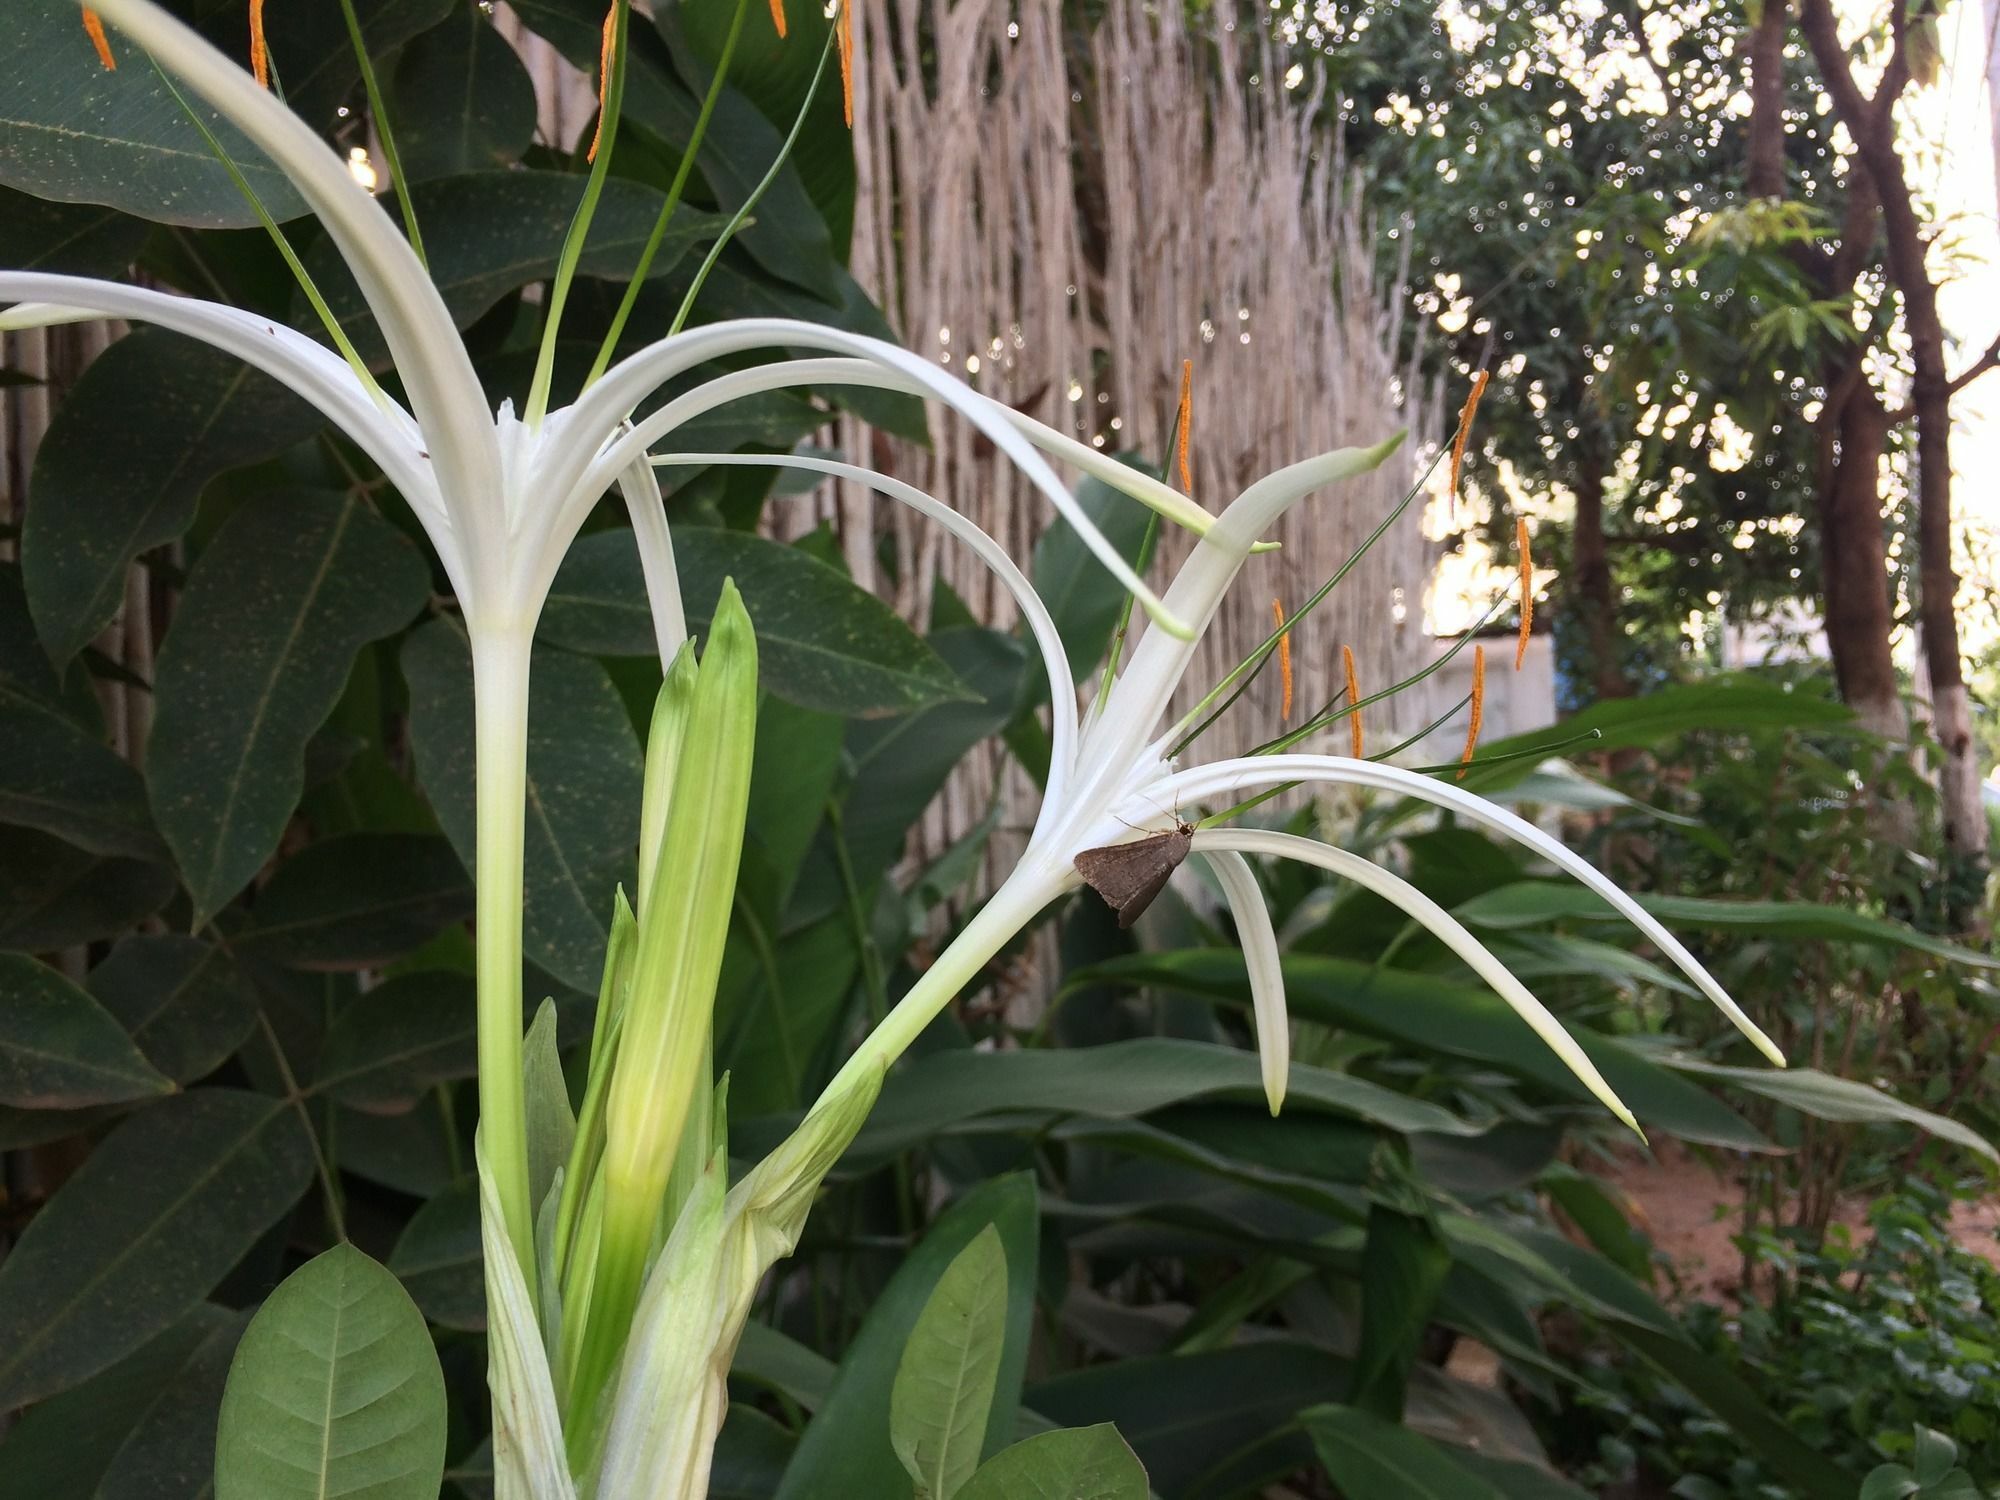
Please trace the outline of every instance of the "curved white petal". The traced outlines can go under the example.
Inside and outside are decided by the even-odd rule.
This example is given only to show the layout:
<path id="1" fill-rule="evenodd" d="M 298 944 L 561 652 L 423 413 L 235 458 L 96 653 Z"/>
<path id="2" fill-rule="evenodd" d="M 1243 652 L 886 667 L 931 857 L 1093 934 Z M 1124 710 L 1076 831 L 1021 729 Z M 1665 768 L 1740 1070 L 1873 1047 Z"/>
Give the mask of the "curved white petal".
<path id="1" fill-rule="evenodd" d="M 287 386 L 332 421 L 371 458 L 408 502 L 431 537 L 456 588 L 464 588 L 466 565 L 461 541 L 445 509 L 417 425 L 407 412 L 385 395 L 366 389 L 342 359 L 300 332 L 253 313 L 212 302 L 102 280 L 40 273 L 0 271 L 0 300 L 23 300 L 0 316 L 0 331 L 108 316 L 149 323 L 192 337 L 237 357 Z"/>
<path id="2" fill-rule="evenodd" d="M 295 185 L 338 246 L 381 328 L 453 508 L 486 506 L 500 489 L 498 454 L 486 399 L 450 315 L 409 244 L 372 197 L 312 129 L 195 31 L 147 0 L 92 0 L 92 8 L 182 79 L 261 148 Z"/>
<path id="3" fill-rule="evenodd" d="M 1615 908 L 1671 959 L 1762 1053 L 1779 1068 L 1786 1064 L 1782 1053 L 1683 944 L 1654 917 L 1583 858 L 1524 819 L 1452 784 L 1386 764 L 1325 755 L 1273 755 L 1226 760 L 1173 775 L 1151 789 L 1155 796 L 1171 795 L 1192 802 L 1291 781 L 1313 781 L 1363 786 L 1411 797 L 1450 809 L 1476 823 L 1516 839 L 1580 881 Z"/>
<path id="4" fill-rule="evenodd" d="M 1136 597 L 1162 631 L 1191 638 L 1192 632 L 1137 575 L 1089 518 L 1037 450 L 983 399 L 927 361 L 889 343 L 837 329 L 788 319 L 745 319 L 705 326 L 663 339 L 617 363 L 570 408 L 584 427 L 614 428 L 652 390 L 707 360 L 763 348 L 792 346 L 830 350 L 864 358 L 909 376 L 931 397 L 957 409 L 1017 465 L 1074 528 L 1100 562 Z M 589 468 L 617 471 L 659 434 L 640 440 L 651 420 L 610 444 L 594 461 L 587 458 L 553 473 L 556 492 L 567 495 Z"/>
<path id="5" fill-rule="evenodd" d="M 1495 990 L 1618 1119 L 1643 1135 L 1635 1118 L 1561 1024 L 1493 954 L 1450 913 L 1410 883 L 1359 855 L 1304 837 L 1266 830 L 1224 829 L 1197 833 L 1194 846 L 1199 850 L 1229 850 L 1286 857 L 1313 864 L 1355 882 L 1396 905 L 1440 939 Z"/>
<path id="6" fill-rule="evenodd" d="M 693 453 L 655 456 L 652 462 L 663 467 L 680 465 L 771 466 L 841 477 L 874 489 L 934 521 L 966 545 L 986 564 L 1016 600 L 1040 651 L 1050 686 L 1052 709 L 1052 760 L 1042 808 L 1044 818 L 1061 803 L 1074 762 L 1078 731 L 1075 692 L 1059 630 L 1033 586 L 1002 547 L 972 521 L 925 492 L 895 478 L 843 462 L 801 455 Z"/>
<path id="7" fill-rule="evenodd" d="M 669 668 L 687 635 L 683 602 L 670 533 L 664 514 L 663 497 L 651 465 L 642 458 L 628 467 L 619 483 L 627 504 L 647 590 L 663 670 Z"/>
<path id="8" fill-rule="evenodd" d="M 1194 842 L 1214 872 L 1236 924 L 1248 974 L 1264 1089 L 1272 1116 L 1278 1115 L 1287 1086 L 1291 1055 L 1291 1039 L 1280 950 L 1262 890 L 1244 855 L 1225 846 L 1227 834 L 1200 832 Z"/>

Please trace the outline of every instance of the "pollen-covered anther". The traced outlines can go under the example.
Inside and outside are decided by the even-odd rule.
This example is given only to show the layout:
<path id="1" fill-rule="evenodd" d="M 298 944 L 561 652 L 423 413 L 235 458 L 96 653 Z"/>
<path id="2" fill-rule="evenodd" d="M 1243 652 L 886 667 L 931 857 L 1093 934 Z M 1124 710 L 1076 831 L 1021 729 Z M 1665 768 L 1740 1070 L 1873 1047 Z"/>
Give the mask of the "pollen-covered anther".
<path id="1" fill-rule="evenodd" d="M 1485 684 L 1485 659 L 1483 645 L 1475 644 L 1468 735 L 1461 758 L 1461 768 L 1456 774 L 1456 779 L 1463 779 L 1475 753 L 1482 725 Z"/>
<path id="2" fill-rule="evenodd" d="M 1469 395 L 1460 413 L 1457 431 L 1454 439 L 1449 469 L 1449 494 L 1455 516 L 1457 510 L 1461 469 L 1475 413 L 1489 379 L 1489 372 L 1482 368 L 1475 375 Z"/>
<path id="3" fill-rule="evenodd" d="M 252 73 L 259 87 L 269 90 L 270 85 L 269 55 L 264 24 L 264 10 L 265 0 L 250 0 L 249 7 L 250 48 L 249 56 Z"/>
<path id="4" fill-rule="evenodd" d="M 605 127 L 605 116 L 616 41 L 619 0 L 612 0 L 603 25 L 600 52 L 600 73 L 598 93 L 599 113 L 592 141 L 586 153 L 586 162 L 594 162 L 602 140 Z"/>
<path id="5" fill-rule="evenodd" d="M 84 28 L 95 49 L 101 65 L 105 70 L 116 71 L 118 64 L 110 46 L 102 20 L 94 10 L 85 7 L 82 11 L 82 20 Z"/>
<path id="6" fill-rule="evenodd" d="M 1280 631 L 1277 643 L 1278 662 L 1282 689 L 1281 718 L 1288 723 L 1292 712 L 1294 689 L 1294 678 L 1290 637 L 1290 632 L 1285 629 L 1286 616 L 1281 600 L 1274 597 L 1272 601 L 1272 611 L 1275 628 Z"/>
<path id="7" fill-rule="evenodd" d="M 1521 602 L 1520 607 L 1520 621 L 1515 660 L 1515 670 L 1519 671 L 1523 664 L 1528 647 L 1532 629 L 1534 604 L 1534 585 L 1529 530 L 1525 517 L 1517 518 L 1517 545 L 1519 558 Z"/>
<path id="8" fill-rule="evenodd" d="M 776 33 L 781 40 L 787 36 L 787 20 L 784 7 L 784 0 L 770 0 L 770 8 L 772 19 Z"/>
<path id="9" fill-rule="evenodd" d="M 1352 756 L 1356 759 L 1362 758 L 1364 750 L 1364 732 L 1360 706 L 1358 679 L 1354 654 L 1350 646 L 1343 645 L 1342 651 L 1346 693 L 1348 698 Z"/>
<path id="10" fill-rule="evenodd" d="M 851 130 L 854 121 L 853 42 L 852 16 L 854 0 L 839 0 L 837 19 L 837 32 L 842 85 L 844 121 Z"/>
<path id="11" fill-rule="evenodd" d="M 1192 495 L 1192 486 L 1190 455 L 1190 432 L 1192 412 L 1192 360 L 1184 358 L 1176 423 L 1178 471 L 1183 492 Z"/>

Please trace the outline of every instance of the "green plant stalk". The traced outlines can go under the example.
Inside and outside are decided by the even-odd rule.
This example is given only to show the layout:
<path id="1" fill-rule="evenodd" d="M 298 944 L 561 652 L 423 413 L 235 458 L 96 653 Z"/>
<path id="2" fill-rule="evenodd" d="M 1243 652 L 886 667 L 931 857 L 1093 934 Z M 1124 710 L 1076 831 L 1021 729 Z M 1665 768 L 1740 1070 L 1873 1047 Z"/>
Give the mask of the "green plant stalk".
<path id="1" fill-rule="evenodd" d="M 738 0 L 713 76 L 661 209 L 599 351 L 583 384 L 586 390 L 606 371 L 681 198 L 723 86 L 748 10 L 748 0 Z"/>
<path id="2" fill-rule="evenodd" d="M 475 952 L 480 1123 L 508 1238 L 533 1301 L 537 1268 L 528 1176 L 522 1043 L 522 922 L 530 637 L 526 630 L 497 632 L 485 629 L 470 631 L 475 703 Z"/>
<path id="3" fill-rule="evenodd" d="M 376 133 L 412 248 L 419 262 L 428 270 L 427 256 L 395 143 L 386 102 L 379 85 L 352 0 L 340 0 L 343 15 L 360 71 Z"/>
<path id="4" fill-rule="evenodd" d="M 559 328 L 568 293 L 577 271 L 589 227 L 599 201 L 613 152 L 623 93 L 630 12 L 629 0 L 617 0 L 610 63 L 601 106 L 597 148 L 578 207 L 566 234 L 555 275 L 550 282 L 543 332 L 523 421 L 532 431 L 539 428 L 547 413 Z"/>

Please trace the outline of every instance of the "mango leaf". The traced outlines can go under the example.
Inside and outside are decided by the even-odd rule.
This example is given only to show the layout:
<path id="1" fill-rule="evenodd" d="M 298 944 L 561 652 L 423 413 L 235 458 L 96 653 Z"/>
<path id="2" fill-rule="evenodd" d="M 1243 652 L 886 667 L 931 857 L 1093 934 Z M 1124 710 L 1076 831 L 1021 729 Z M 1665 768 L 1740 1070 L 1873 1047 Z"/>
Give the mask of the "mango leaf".
<path id="1" fill-rule="evenodd" d="M 2000 1152 L 1981 1135 L 1957 1121 L 1904 1102 L 1873 1086 L 1809 1069 L 1783 1069 L 1730 1067 L 1676 1052 L 1665 1060 L 1677 1070 L 1749 1092 L 1816 1118 L 1842 1123 L 1909 1125 L 2000 1163 Z"/>
<path id="2" fill-rule="evenodd" d="M 1103 566 L 1068 522 L 1058 516 L 1035 544 L 1031 575 L 1036 591 L 1048 606 L 1067 653 L 1072 681 L 1084 681 L 1103 660 L 1127 596 L 1117 588 L 1107 587 Z M 1137 566 L 1151 513 L 1135 500 L 1088 476 L 1074 490 L 1081 507 L 1127 561 Z"/>
<path id="3" fill-rule="evenodd" d="M 350 1107 L 371 1114 L 401 1114 L 413 1109 L 441 1083 L 474 1075 L 477 1065 L 476 1004 L 473 981 L 467 976 L 446 971 L 430 970 L 391 978 L 348 1003 L 334 1018 L 322 1045 L 314 1088 Z"/>
<path id="4" fill-rule="evenodd" d="M 422 608 L 429 591 L 429 571 L 408 539 L 352 494 L 296 490 L 249 501 L 230 517 L 196 563 L 160 654 L 155 683 L 156 717 L 145 760 L 153 812 L 182 869 L 200 927 L 247 883 L 272 854 L 302 795 L 306 743 L 333 710 L 362 646 L 402 627 Z"/>
<path id="5" fill-rule="evenodd" d="M 445 928 L 469 918 L 474 905 L 471 882 L 448 840 L 435 834 L 358 832 L 319 839 L 280 866 L 257 894 L 252 927 L 237 939 L 238 946 L 289 967 L 333 971 L 378 967 L 415 951 Z"/>
<path id="6" fill-rule="evenodd" d="M 298 1200 L 312 1176 L 312 1150 L 294 1105 L 261 1095 L 217 1089 L 171 1097 L 120 1124 L 30 1223 L 0 1269 L 0 1407 L 12 1408 L 68 1388 L 126 1356 L 185 1316 Z"/>
<path id="7" fill-rule="evenodd" d="M 527 755 L 524 946 L 528 959 L 573 989 L 594 995 L 601 975 L 610 892 L 634 862 L 643 761 L 630 716 L 601 665 L 555 649 L 537 649 L 533 660 Z M 401 659 L 411 698 L 411 731 L 420 779 L 461 861 L 470 869 L 475 846 L 473 685 L 469 649 L 455 625 L 439 620 L 416 630 L 404 644 Z"/>
<path id="8" fill-rule="evenodd" d="M 443 1189 L 420 1207 L 400 1234 L 387 1263 L 428 1319 L 440 1327 L 472 1332 L 482 1331 L 487 1323 L 479 1217 L 479 1196 L 476 1180 L 464 1179 Z"/>
<path id="9" fill-rule="evenodd" d="M 57 663 L 65 663 L 107 624 L 124 599 L 126 567 L 139 554 L 177 538 L 193 520 L 197 495 L 218 474 L 281 452 L 320 427 L 320 415 L 280 384 L 228 355 L 160 329 L 141 328 L 121 339 L 90 365 L 59 407 L 35 459 L 21 544 L 27 596 L 41 640 Z M 64 4 L 69 26 L 75 26 L 75 11 Z M 120 69 L 138 75 L 151 69 Z"/>
<path id="10" fill-rule="evenodd" d="M 1457 1058 L 1510 1073 L 1582 1104 L 1590 1101 L 1587 1091 L 1502 1000 L 1486 991 L 1421 974 L 1317 955 L 1288 954 L 1283 961 L 1288 1005 L 1293 1015 L 1384 1039 L 1429 1054 Z M 1643 1122 L 1689 1140 L 1737 1149 L 1771 1150 L 1768 1139 L 1712 1095 L 1621 1043 L 1571 1022 L 1566 1029 Z M 1144 984 L 1218 1000 L 1248 1010 L 1249 991 L 1241 953 L 1234 949 L 1208 948 L 1133 955 L 1098 964 L 1068 977 L 1072 988 L 1094 983 Z"/>
<path id="11" fill-rule="evenodd" d="M 435 1500 L 442 1483 L 447 1422 L 444 1380 L 423 1317 L 395 1276 L 353 1246 L 342 1242 L 291 1274 L 261 1307 L 243 1336 L 230 1369 L 216 1437 L 215 1500 L 322 1500 L 335 1495 L 366 1495 L 372 1500 Z"/>
<path id="12" fill-rule="evenodd" d="M 957 1255 L 940 1278 L 909 1336 L 890 1393 L 890 1441 L 915 1485 L 917 1500 L 951 1500 L 977 1468 L 1007 1334 L 1007 1258 L 997 1228 L 990 1223 Z"/>
<path id="13" fill-rule="evenodd" d="M 1112 1424 L 1105 1423 L 1090 1427 L 1063 1429 L 1041 1433 L 1008 1447 L 983 1464 L 958 1495 L 958 1500 L 1011 1500 L 1032 1496 L 1036 1500 L 1148 1500 L 1147 1472 Z"/>
<path id="14" fill-rule="evenodd" d="M 748 533 L 676 526 L 672 541 L 691 633 L 704 632 L 725 578 L 734 578 L 757 632 L 760 678 L 773 693 L 798 706 L 851 716 L 900 713 L 966 696 L 966 689 L 943 661 L 887 605 L 805 551 Z M 598 655 L 650 656 L 658 649 L 631 531 L 621 528 L 591 534 L 574 545 L 561 566 L 540 623 L 540 638 L 572 650 Z"/>
<path id="15" fill-rule="evenodd" d="M 532 141 L 536 125 L 535 88 L 517 54 L 479 6 L 467 6 L 406 46 L 396 70 L 392 93 L 396 145 L 407 178 L 413 182 L 444 175 L 506 166 L 519 160 Z"/>
<path id="16" fill-rule="evenodd" d="M 1371 1500 L 1508 1500 L 1505 1492 L 1457 1462 L 1443 1446 L 1369 1412 L 1346 1406 L 1326 1405 L 1301 1412 L 1300 1421 L 1341 1494 Z"/>
<path id="17" fill-rule="evenodd" d="M 177 883 L 166 865 L 119 857 L 99 858 L 49 835 L 27 828 L 0 826 L 0 949 L 44 952 L 111 938 L 158 911 L 177 891 Z"/>
<path id="18" fill-rule="evenodd" d="M 0 761 L 0 821 L 41 830 L 91 853 L 146 858 L 162 853 L 145 806 L 143 784 L 134 768 L 79 725 L 58 704 L 0 680 L 0 734 L 9 750 Z"/>
<path id="19" fill-rule="evenodd" d="M 211 1304 L 204 1305 L 121 1361 L 78 1386 L 30 1408 L 0 1446 L 0 1500 L 152 1500 L 204 1494 L 213 1479 L 215 1422 L 229 1362 L 247 1318 Z"/>
<path id="20" fill-rule="evenodd" d="M 1905 925 L 1839 907 L 1804 902 L 1758 901 L 1638 894 L 1637 902 L 1670 927 L 1740 933 L 1756 936 L 1839 942 L 1857 942 L 1877 947 L 1924 952 L 1954 963 L 1988 970 L 2000 969 L 2000 957 L 1962 947 Z M 1533 926 L 1558 920 L 1625 921 L 1591 892 L 1569 883 L 1529 881 L 1502 886 L 1461 905 L 1455 913 L 1469 924 L 1501 929 Z"/>
<path id="21" fill-rule="evenodd" d="M 93 997 L 53 969 L 24 954 L 0 953 L 0 1092 L 0 1104 L 29 1109 L 70 1109 L 136 1100 L 172 1092 L 172 1081 L 151 1066 L 121 1025 Z"/>
<path id="22" fill-rule="evenodd" d="M 116 279 L 135 258 L 150 230 L 144 221 L 98 205 L 59 203 L 0 187 L 0 265 L 10 270 L 33 270 Z"/>
<path id="23" fill-rule="evenodd" d="M 88 976 L 87 987 L 156 1068 L 178 1083 L 187 1084 L 207 1076 L 234 1054 L 255 1026 L 259 1000 L 253 988 L 226 950 L 192 937 L 172 934 L 125 937 Z"/>
<path id="24" fill-rule="evenodd" d="M 410 195 L 419 222 L 450 226 L 450 232 L 426 243 L 432 280 L 457 326 L 468 327 L 509 293 L 552 275 L 584 185 L 582 174 L 530 170 L 476 171 L 415 184 Z M 630 276 L 652 231 L 665 195 L 643 184 L 614 176 L 606 181 L 579 266 L 581 274 L 615 279 Z M 381 364 L 389 351 L 354 279 L 330 240 L 322 240 L 304 259 L 332 311 L 367 362 Z M 683 208 L 677 209 L 648 275 L 663 275 L 697 242 L 714 236 L 724 221 L 714 215 Z M 299 323 L 312 317 L 301 302 Z"/>
<path id="25" fill-rule="evenodd" d="M 1015 1175 L 990 1180 L 959 1199 L 934 1222 L 879 1295 L 849 1347 L 828 1397 L 806 1429 L 774 1500 L 799 1500 L 833 1494 L 868 1496 L 875 1500 L 908 1500 L 914 1489 L 893 1448 L 890 1430 L 891 1395 L 904 1349 L 936 1287 L 964 1248 L 989 1227 L 997 1232 L 1007 1267 L 1006 1336 L 981 1445 L 989 1448 L 1013 1430 L 1027 1353 L 1033 1305 L 1039 1220 L 1032 1178 Z"/>
<path id="26" fill-rule="evenodd" d="M 77 8 L 68 0 L 15 0 L 8 7 L 10 57 L 25 65 L 12 67 L 0 106 L 0 182 L 43 198 L 108 205 L 149 220 L 204 228 L 252 226 L 258 222 L 253 211 L 156 70 L 114 29 L 108 34 L 113 53 L 124 65 L 107 72 L 80 28 Z M 188 90 L 187 103 L 213 134 L 269 211 L 281 222 L 306 211 L 288 179 L 246 138 Z"/>

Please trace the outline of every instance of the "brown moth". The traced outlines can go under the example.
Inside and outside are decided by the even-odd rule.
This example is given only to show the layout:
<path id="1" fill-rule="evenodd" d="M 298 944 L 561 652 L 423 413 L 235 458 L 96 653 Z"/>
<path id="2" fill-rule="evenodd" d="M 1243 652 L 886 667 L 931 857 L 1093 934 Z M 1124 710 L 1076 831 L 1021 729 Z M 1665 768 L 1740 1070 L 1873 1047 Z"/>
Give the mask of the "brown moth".
<path id="1" fill-rule="evenodd" d="M 1129 929 L 1165 887 L 1172 873 L 1188 857 L 1195 826 L 1177 819 L 1177 828 L 1124 843 L 1082 851 L 1074 857 L 1073 866 L 1085 882 L 1118 914 L 1120 929 Z"/>

